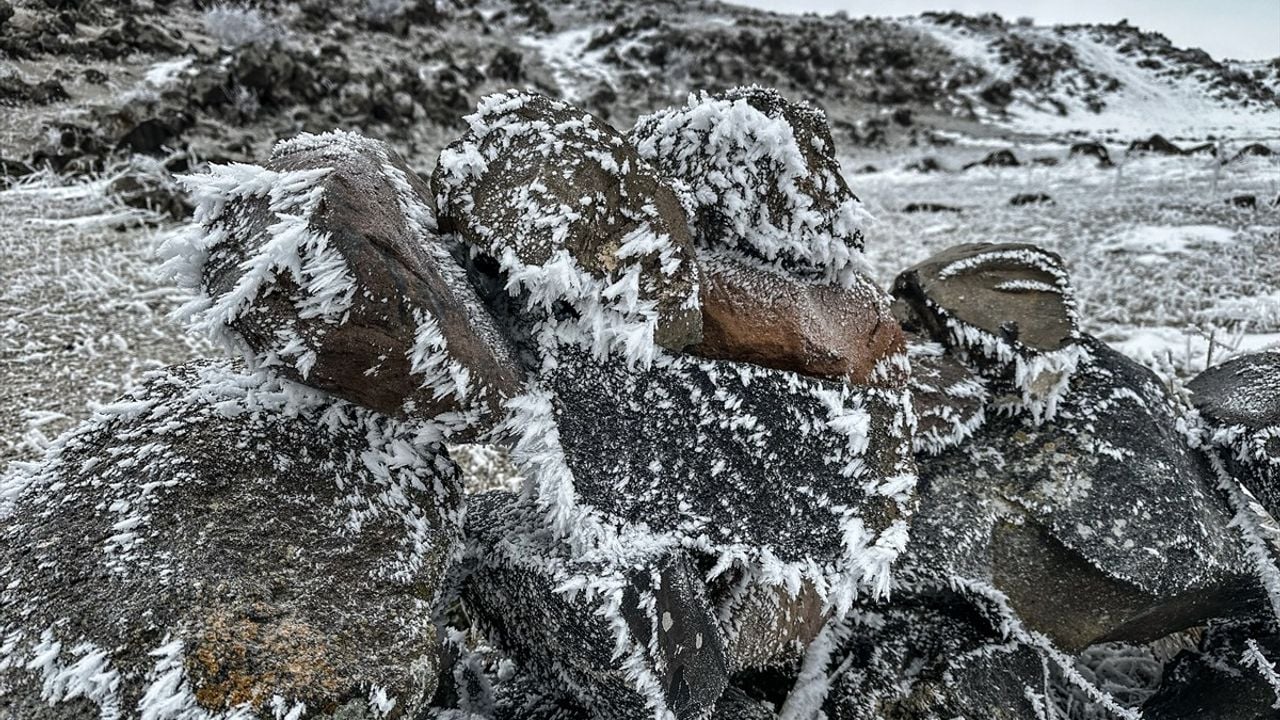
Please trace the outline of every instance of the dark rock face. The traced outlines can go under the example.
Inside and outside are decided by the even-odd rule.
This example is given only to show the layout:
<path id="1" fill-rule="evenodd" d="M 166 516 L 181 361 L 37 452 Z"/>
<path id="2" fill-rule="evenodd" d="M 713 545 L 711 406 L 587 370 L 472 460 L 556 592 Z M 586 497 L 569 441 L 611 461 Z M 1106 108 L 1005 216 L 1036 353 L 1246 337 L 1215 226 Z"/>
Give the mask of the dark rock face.
<path id="1" fill-rule="evenodd" d="M 914 163 L 909 164 L 905 169 L 911 171 L 923 173 L 941 172 L 945 170 L 936 158 L 930 157 L 926 157 Z"/>
<path id="2" fill-rule="evenodd" d="M 1114 167 L 1114 163 L 1111 159 L 1107 148 L 1102 144 L 1098 142 L 1085 142 L 1073 144 L 1069 151 L 1069 157 L 1091 157 L 1097 160 L 1099 167 L 1107 168 Z"/>
<path id="3" fill-rule="evenodd" d="M 495 259 L 503 273 L 527 295 L 529 304 L 545 312 L 557 301 L 567 302 L 576 312 L 583 328 L 613 330 L 609 325 L 636 327 L 662 346 L 677 350 L 700 340 L 699 277 L 684 204 L 667 183 L 613 128 L 576 107 L 541 95 L 514 91 L 486 98 L 471 118 L 472 130 L 443 151 L 433 179 L 442 228 L 458 232 L 470 247 Z M 602 318 L 618 317 L 617 323 Z"/>
<path id="4" fill-rule="evenodd" d="M 852 287 L 808 283 L 782 273 L 741 262 L 728 255 L 699 253 L 702 266 L 703 341 L 689 351 L 703 357 L 747 362 L 771 368 L 849 381 L 859 385 L 873 382 L 873 374 L 887 357 L 903 352 L 902 332 L 889 311 L 889 297 L 867 278 L 856 276 Z"/>
<path id="5" fill-rule="evenodd" d="M 939 213 L 943 212 L 958 213 L 964 212 L 960 208 L 943 204 L 926 202 L 912 202 L 903 207 L 903 213 Z"/>
<path id="6" fill-rule="evenodd" d="M 193 208 L 185 192 L 172 176 L 160 166 L 149 168 L 136 168 L 114 179 L 108 187 L 108 192 L 118 198 L 127 206 L 150 210 L 167 215 L 173 219 L 182 220 L 189 217 Z"/>
<path id="7" fill-rule="evenodd" d="M 521 372 L 507 341 L 436 229 L 427 189 L 396 153 L 379 142 L 348 133 L 300 136 L 277 146 L 266 168 L 221 167 L 195 181 L 193 191 L 199 206 L 194 233 L 168 249 L 179 281 L 204 293 L 195 321 L 259 365 L 384 413 L 400 417 L 435 418 L 452 432 L 471 432 L 493 421 L 503 399 L 516 393 Z"/>
<path id="8" fill-rule="evenodd" d="M 455 467 L 439 445 L 417 443 L 413 428 L 308 389 L 222 364 L 199 363 L 153 372 L 142 386 L 58 441 L 42 464 L 6 478 L 0 497 L 0 632 L 8 639 L 0 651 L 0 716 L 36 720 L 137 713 L 242 711 L 255 716 L 292 712 L 304 703 L 310 718 L 394 707 L 407 718 L 424 709 L 436 685 L 437 639 L 430 618 L 446 565 L 459 547 L 461 490 Z"/>
<path id="9" fill-rule="evenodd" d="M 832 618 L 831 610 L 825 607 L 822 597 L 811 583 L 805 583 L 797 593 L 781 587 L 754 586 L 716 599 L 720 616 L 728 619 L 724 626 L 726 646 L 731 670 L 735 672 L 789 666 L 800 661 L 809 645 L 815 640 Z"/>
<path id="10" fill-rule="evenodd" d="M 911 371 L 910 386 L 917 425 L 914 436 L 914 447 L 918 454 L 935 455 L 964 442 L 985 423 L 985 407 L 991 396 L 979 376 L 941 346 L 914 335 L 908 346 L 908 354 Z"/>
<path id="11" fill-rule="evenodd" d="M 752 86 L 692 97 L 686 107 L 669 109 L 641 117 L 628 135 L 643 157 L 682 186 L 698 242 L 702 247 L 735 250 L 787 272 L 828 281 L 843 279 L 856 271 L 851 264 L 852 254 L 862 248 L 862 225 L 868 217 L 842 176 L 825 114 L 807 104 L 790 102 L 775 91 Z"/>
<path id="12" fill-rule="evenodd" d="M 1268 671 L 1275 674 L 1274 662 L 1280 655 L 1280 633 L 1274 617 L 1264 620 L 1237 620 L 1209 624 L 1197 652 L 1183 652 L 1165 669 L 1160 688 L 1142 707 L 1143 717 L 1152 720 L 1199 720 L 1203 718 L 1221 718 L 1233 720 L 1272 720 L 1280 709 L 1280 689 L 1268 681 Z"/>
<path id="13" fill-rule="evenodd" d="M 1257 498 L 1273 517 L 1280 514 L 1280 352 L 1264 352 L 1239 357 L 1208 369 L 1188 383 L 1194 405 L 1207 425 L 1209 444 L 1215 448 L 1229 471 Z"/>
<path id="14" fill-rule="evenodd" d="M 1044 193 L 1026 193 L 1015 195 L 1010 201 L 1010 205 L 1017 206 L 1021 206 L 1037 204 L 1054 203 L 1053 199 L 1048 195 Z"/>
<path id="15" fill-rule="evenodd" d="M 728 682 L 728 664 L 721 635 L 693 557 L 679 551 L 650 556 L 643 569 L 607 567 L 568 555 L 568 549 L 540 527 L 536 509 L 522 505 L 510 494 L 497 492 L 475 497 L 468 511 L 467 535 L 476 569 L 464 586 L 463 602 L 495 639 L 518 659 L 525 671 L 567 691 L 581 706 L 593 708 L 595 717 L 634 718 L 669 712 L 681 719 L 708 717 Z"/>
<path id="16" fill-rule="evenodd" d="M 1183 149 L 1175 145 L 1159 134 L 1155 134 L 1146 140 L 1136 140 L 1129 145 L 1127 154 L 1152 154 L 1170 156 L 1181 156 L 1187 154 Z"/>
<path id="17" fill-rule="evenodd" d="M 948 720 L 959 717 L 999 720 L 1024 720 L 1035 717 L 1045 701 L 1042 695 L 1048 680 L 1039 650 L 1002 638 L 998 630 L 960 598 L 944 595 L 897 602 L 883 608 L 868 608 L 860 614 L 860 622 L 850 622 L 843 630 L 846 637 L 831 658 L 830 668 L 844 668 L 834 676 L 823 710 L 831 720 Z"/>
<path id="18" fill-rule="evenodd" d="M 1252 143 L 1245 146 L 1234 156 L 1233 160 L 1238 160 L 1251 157 L 1271 157 L 1276 153 L 1268 146 L 1258 143 Z"/>
<path id="19" fill-rule="evenodd" d="M 906 270 L 895 279 L 893 293 L 902 303 L 905 326 L 931 336 L 988 378 L 998 381 L 994 390 L 1007 408 L 1029 410 L 1034 417 L 1052 416 L 1058 400 L 1082 357 L 1073 292 L 1060 256 L 1027 244 L 979 244 L 955 245 Z"/>
<path id="20" fill-rule="evenodd" d="M 1090 360 L 1075 373 L 1053 419 L 1038 424 L 1024 416 L 993 418 L 963 446 L 921 462 L 922 506 L 913 523 L 905 573 L 936 578 L 965 578 L 992 585 L 1005 595 L 1025 626 L 1044 633 L 1068 651 L 1106 640 L 1144 642 L 1207 620 L 1247 612 L 1262 598 L 1256 579 L 1251 576 L 1228 509 L 1213 491 L 1217 481 L 1204 459 L 1188 447 L 1176 430 L 1178 417 L 1159 382 L 1152 374 L 1094 340 L 1083 341 Z"/>
<path id="21" fill-rule="evenodd" d="M 905 390 L 859 388 L 745 364 L 685 357 L 662 359 L 650 371 L 628 371 L 621 362 L 599 363 L 580 352 L 562 356 L 559 366 L 542 381 L 551 394 L 543 403 L 529 403 L 513 422 L 526 431 L 515 449 L 518 457 L 554 443 L 563 454 L 563 467 L 550 463 L 528 468 L 538 497 L 547 504 L 552 523 L 578 545 L 611 547 L 629 541 L 675 546 L 687 539 L 712 555 L 731 556 L 775 578 L 793 576 L 788 585 L 805 578 L 820 582 L 824 592 L 849 599 L 859 586 L 882 589 L 905 522 L 913 476 L 909 432 L 904 411 Z"/>

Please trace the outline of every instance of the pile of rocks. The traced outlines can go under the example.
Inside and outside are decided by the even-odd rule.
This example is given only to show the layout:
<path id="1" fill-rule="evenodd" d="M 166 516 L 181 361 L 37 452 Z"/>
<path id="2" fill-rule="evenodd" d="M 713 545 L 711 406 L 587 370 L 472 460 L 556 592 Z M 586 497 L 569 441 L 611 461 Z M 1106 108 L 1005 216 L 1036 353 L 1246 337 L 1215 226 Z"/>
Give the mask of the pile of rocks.
<path id="1" fill-rule="evenodd" d="M 641 119 L 625 134 L 566 102 L 515 90 L 485 98 L 426 182 L 384 143 L 344 132 L 302 136 L 278 144 L 265 166 L 227 165 L 190 179 L 196 221 L 166 247 L 169 271 L 196 295 L 185 311 L 193 327 L 219 339 L 237 358 L 167 368 L 57 442 L 43 461 L 16 469 L 0 488 L 0 717 L 287 718 L 855 718 L 1046 717 L 1053 685 L 1072 685 L 1117 717 L 1132 713 L 1074 671 L 1067 654 L 1107 640 L 1140 643 L 1209 624 L 1204 652 L 1177 664 L 1152 707 L 1178 707 L 1178 694 L 1240 682 L 1266 703 L 1280 592 L 1266 514 L 1249 503 L 1250 492 L 1275 512 L 1279 392 L 1273 356 L 1242 360 L 1252 371 L 1220 369 L 1193 384 L 1199 410 L 1181 409 L 1154 377 L 1081 331 L 1062 260 L 1029 244 L 958 246 L 903 272 L 888 295 L 858 268 L 866 214 L 842 177 L 824 115 L 754 86 L 701 96 Z M 506 447 L 524 479 L 521 490 L 466 494 L 447 443 L 477 441 Z M 1224 679 L 1222 667 L 1258 665 Z"/>

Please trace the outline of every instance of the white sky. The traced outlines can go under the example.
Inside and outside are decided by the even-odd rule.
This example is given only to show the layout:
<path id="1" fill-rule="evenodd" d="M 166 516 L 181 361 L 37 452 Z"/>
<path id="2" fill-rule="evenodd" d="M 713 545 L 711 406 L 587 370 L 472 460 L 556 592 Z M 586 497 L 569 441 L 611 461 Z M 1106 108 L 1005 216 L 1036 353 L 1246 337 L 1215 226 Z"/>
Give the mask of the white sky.
<path id="1" fill-rule="evenodd" d="M 780 12 L 809 12 L 830 13 L 843 9 L 855 17 L 912 15 L 931 10 L 953 10 L 971 14 L 994 11 L 1009 20 L 1022 16 L 1032 16 L 1038 24 L 1113 22 L 1124 19 L 1144 30 L 1163 33 L 1178 47 L 1200 47 L 1219 59 L 1267 59 L 1280 57 L 1280 0 L 1021 0 L 894 0 L 890 2 L 871 2 L 863 0 L 728 0 L 735 3 Z"/>

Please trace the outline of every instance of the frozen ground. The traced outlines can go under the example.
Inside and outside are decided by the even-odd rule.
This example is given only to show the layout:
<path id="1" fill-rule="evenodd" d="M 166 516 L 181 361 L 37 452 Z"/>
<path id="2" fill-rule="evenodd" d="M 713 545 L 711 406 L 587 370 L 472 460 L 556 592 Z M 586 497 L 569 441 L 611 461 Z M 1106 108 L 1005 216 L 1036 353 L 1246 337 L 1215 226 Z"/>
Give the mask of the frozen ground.
<path id="1" fill-rule="evenodd" d="M 883 171 L 848 175 L 849 182 L 878 219 L 868 237 L 866 258 L 877 278 L 887 286 L 897 272 L 943 247 L 964 242 L 1018 241 L 1035 243 L 1061 253 L 1069 263 L 1088 330 L 1167 377 L 1190 375 L 1236 352 L 1280 344 L 1280 209 L 1270 205 L 1280 194 L 1280 159 L 1258 159 L 1219 166 L 1207 157 L 1131 158 L 1109 171 L 1083 160 L 1045 166 L 925 173 L 897 169 L 918 158 L 899 151 L 879 157 L 860 153 L 842 160 L 847 171 L 872 163 Z M 112 399 L 143 370 L 214 351 L 203 341 L 186 335 L 167 315 L 182 302 L 181 293 L 156 277 L 155 246 L 176 226 L 120 205 L 105 194 L 107 179 L 71 185 L 43 176 L 0 192 L 0 420 L 0 464 L 33 457 L 49 440 L 88 412 L 90 404 Z M 1003 145 L 964 141 L 928 153 L 953 170 Z M 1020 157 L 1065 157 L 1066 147 L 1047 143 L 1013 148 Z M 910 203 L 934 203 L 959 208 L 960 212 L 902 212 Z M 1010 198 L 1023 193 L 1045 193 L 1053 202 L 1013 206 Z M 1257 209 L 1237 208 L 1226 199 L 1248 194 L 1257 197 Z"/>

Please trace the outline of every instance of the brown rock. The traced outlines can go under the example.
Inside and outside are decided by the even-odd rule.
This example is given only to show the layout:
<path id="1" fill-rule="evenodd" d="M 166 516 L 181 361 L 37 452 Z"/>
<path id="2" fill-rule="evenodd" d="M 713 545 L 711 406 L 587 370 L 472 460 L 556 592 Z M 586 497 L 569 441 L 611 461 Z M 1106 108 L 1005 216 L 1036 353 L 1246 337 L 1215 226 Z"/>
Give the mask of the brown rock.
<path id="1" fill-rule="evenodd" d="M 732 672 L 765 668 L 803 657 L 804 650 L 816 637 L 831 616 L 830 610 L 823 607 L 824 603 L 812 584 L 807 582 L 802 585 L 799 593 L 792 595 L 782 587 L 753 586 L 737 599 L 729 612 L 730 622 L 727 637 L 728 653 Z"/>
<path id="2" fill-rule="evenodd" d="M 902 330 L 890 313 L 888 296 L 865 277 L 858 276 L 852 288 L 806 282 L 789 275 L 741 262 L 723 254 L 702 254 L 699 259 L 703 266 L 703 341 L 689 351 L 708 358 L 748 362 L 770 368 L 824 377 L 845 378 L 855 384 L 877 384 L 887 380 L 876 376 L 877 365 L 886 358 L 905 350 Z"/>
<path id="3" fill-rule="evenodd" d="M 298 247 L 299 273 L 276 267 L 245 303 L 232 304 L 242 285 L 254 279 L 247 267 L 260 262 L 284 234 L 277 229 L 278 211 L 271 196 L 196 192 L 206 206 L 197 216 L 213 244 L 200 271 L 199 284 L 214 306 L 205 321 L 229 333 L 259 364 L 272 365 L 289 377 L 392 416 L 426 418 L 464 411 L 470 416 L 453 424 L 459 432 L 482 424 L 479 415 L 494 417 L 503 398 L 518 392 L 520 371 L 507 341 L 436 230 L 427 187 L 396 153 L 381 142 L 344 132 L 305 136 L 277 145 L 265 170 L 284 174 L 329 169 L 316 183 L 322 194 L 307 220 L 306 230 L 324 241 Z M 326 292 L 335 298 L 328 309 L 318 299 Z M 225 209 L 214 216 L 210 204 L 225 202 Z"/>

